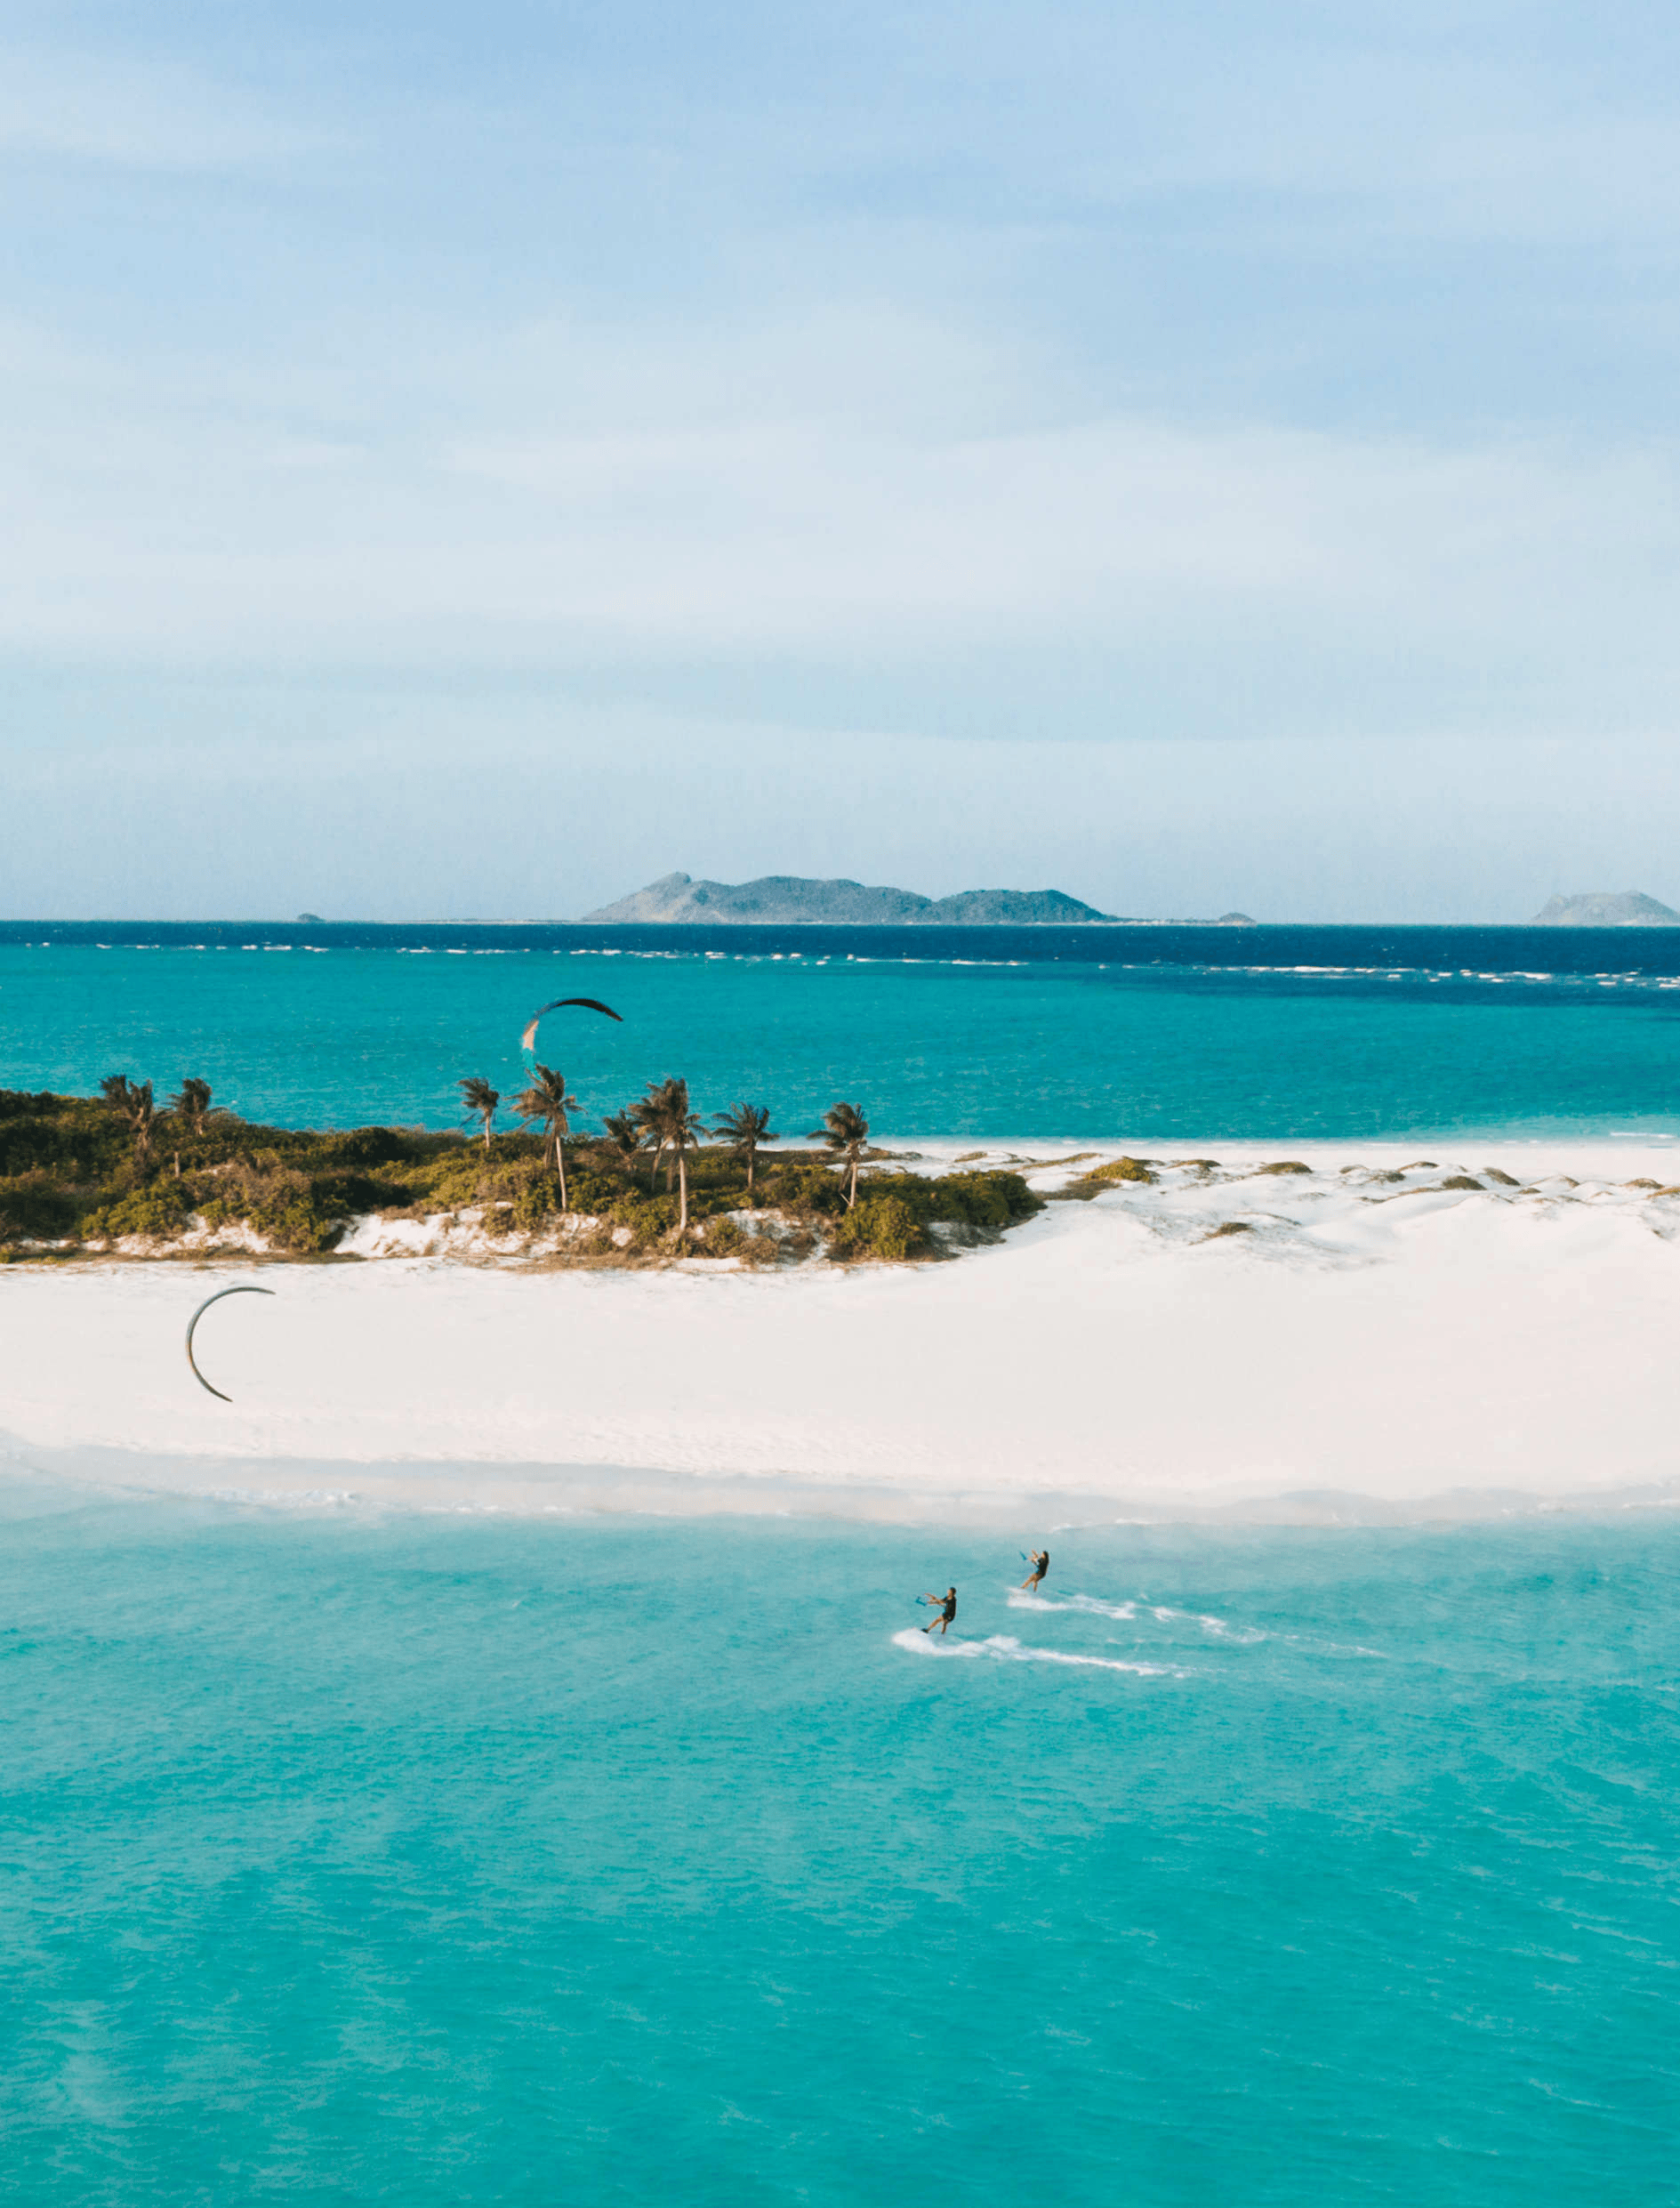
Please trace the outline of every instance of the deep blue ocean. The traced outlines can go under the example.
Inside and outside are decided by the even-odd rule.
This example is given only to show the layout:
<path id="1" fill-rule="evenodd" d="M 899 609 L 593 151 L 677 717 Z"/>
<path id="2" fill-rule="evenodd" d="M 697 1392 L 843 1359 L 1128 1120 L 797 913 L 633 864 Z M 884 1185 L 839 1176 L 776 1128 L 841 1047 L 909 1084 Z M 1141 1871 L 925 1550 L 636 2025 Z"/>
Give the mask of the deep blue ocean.
<path id="1" fill-rule="evenodd" d="M 105 1495 L 0 1465 L 0 2191 L 21 2208 L 240 2208 L 264 2202 L 868 2207 L 921 2195 L 985 2208 L 1654 2208 L 1680 2196 L 1680 1527 L 1658 1512 L 1407 1530 L 1037 1527 L 1055 1557 L 1041 1607 L 1009 1600 L 1025 1564 L 993 1535 L 772 1519 L 385 1517 Z M 893 1136 L 1126 1138 L 1680 1132 L 1680 931 L 720 931 L 677 954 L 656 931 L 19 926 L 0 929 L 0 1086 L 88 1089 L 104 1074 L 212 1079 L 220 1101 L 277 1123 L 452 1124 L 462 1074 L 518 1084 L 520 1027 L 549 996 L 599 995 L 624 1015 L 554 1014 L 539 1044 L 598 1116 L 670 1071 L 687 1074 L 703 1107 L 761 1100 L 793 1135 L 842 1094 Z M 957 1582 L 953 1639 L 929 1644 L 914 1596 Z"/>
<path id="2" fill-rule="evenodd" d="M 714 929 L 12 923 L 0 926 L 0 1086 L 88 1090 L 112 1070 L 154 1081 L 161 1096 L 195 1073 L 243 1116 L 278 1124 L 454 1124 L 459 1078 L 483 1074 L 506 1093 L 521 1085 L 520 1030 L 550 998 L 586 994 L 613 1004 L 623 1024 L 575 1011 L 552 1015 L 539 1033 L 539 1055 L 566 1072 L 592 1123 L 668 1073 L 683 1074 L 705 1110 L 742 1099 L 771 1106 L 780 1132 L 801 1135 L 838 1097 L 858 1104 L 888 1136 L 1069 1137 L 1138 1140 L 1680 1132 L 1680 930 L 1357 928 Z"/>

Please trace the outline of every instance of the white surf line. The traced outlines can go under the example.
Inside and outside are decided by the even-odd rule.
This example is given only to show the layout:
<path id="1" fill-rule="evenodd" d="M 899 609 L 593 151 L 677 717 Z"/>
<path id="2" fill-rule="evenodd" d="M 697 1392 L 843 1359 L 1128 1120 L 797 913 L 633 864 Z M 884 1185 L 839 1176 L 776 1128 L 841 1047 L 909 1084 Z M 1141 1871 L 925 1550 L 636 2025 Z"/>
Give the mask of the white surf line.
<path id="1" fill-rule="evenodd" d="M 1047 1663 L 1079 1668 L 1096 1668 L 1147 1677 L 1189 1678 L 1193 1673 L 1171 1665 L 1102 1658 L 1025 1645 L 1013 1636 L 993 1635 L 984 1641 L 934 1640 L 912 1626 L 893 1635 L 893 1644 L 911 1653 L 957 1659 L 985 1658 L 999 1662 Z"/>

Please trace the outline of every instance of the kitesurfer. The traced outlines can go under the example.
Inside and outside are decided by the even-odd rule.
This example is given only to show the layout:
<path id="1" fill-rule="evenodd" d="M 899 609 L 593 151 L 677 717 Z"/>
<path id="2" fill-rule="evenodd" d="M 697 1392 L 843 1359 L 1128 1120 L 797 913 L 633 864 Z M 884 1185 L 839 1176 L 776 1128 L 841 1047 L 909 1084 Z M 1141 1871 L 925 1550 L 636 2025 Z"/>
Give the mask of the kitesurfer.
<path id="1" fill-rule="evenodd" d="M 1035 1550 L 1030 1553 L 1030 1559 L 1033 1568 L 1027 1578 L 1021 1583 L 1021 1589 L 1031 1592 L 1037 1592 L 1048 1572 L 1050 1559 L 1049 1550 L 1041 1551 Z"/>
<path id="2" fill-rule="evenodd" d="M 944 1638 L 950 1623 L 954 1619 L 957 1607 L 957 1593 L 953 1585 L 948 1589 L 943 1597 L 931 1592 L 921 1598 L 924 1601 L 937 1608 L 941 1614 L 922 1629 L 925 1633 L 930 1633 L 936 1627 Z"/>

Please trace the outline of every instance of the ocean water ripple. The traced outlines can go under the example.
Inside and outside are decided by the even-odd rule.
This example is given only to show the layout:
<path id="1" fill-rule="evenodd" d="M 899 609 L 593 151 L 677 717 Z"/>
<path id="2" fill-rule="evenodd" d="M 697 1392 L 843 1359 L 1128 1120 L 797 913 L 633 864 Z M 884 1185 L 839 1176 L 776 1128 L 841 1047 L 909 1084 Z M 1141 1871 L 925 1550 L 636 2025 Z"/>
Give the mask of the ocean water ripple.
<path id="1" fill-rule="evenodd" d="M 877 2203 L 927 2180 L 979 2208 L 1162 2208 L 1371 2198 L 1457 2208 L 1652 2208 L 1671 2197 L 1680 2011 L 1672 1925 L 1680 1895 L 1680 1527 L 1669 1518 L 1377 1531 L 1058 1529 L 1052 1578 L 1022 1639 L 996 1534 L 712 1519 L 678 1524 L 297 1514 L 204 1500 L 125 1501 L 7 1479 L 0 1563 L 9 1750 L 0 1779 L 1 2025 L 11 2056 L 0 2077 L 7 2194 L 33 2208 L 208 2208 L 274 2195 L 335 2203 Z M 930 1648 L 902 1621 L 911 1589 L 956 1582 L 964 1647 Z"/>
<path id="2" fill-rule="evenodd" d="M 803 1124 L 844 1092 L 895 1137 L 1244 1139 L 1680 1133 L 1679 930 L 1325 930 L 1153 927 L 1004 930 L 608 930 L 550 925 L 285 928 L 0 923 L 0 1047 L 8 1086 L 89 1090 L 117 1063 L 167 1089 L 191 1069 L 245 1116 L 284 1124 L 455 1124 L 458 1078 L 476 1069 L 507 1092 L 520 1077 L 518 1036 L 533 1006 L 551 995 L 556 957 L 568 960 L 567 983 L 623 997 L 623 1027 L 566 1041 L 588 1124 L 676 1068 L 708 1108 L 757 1096 Z"/>

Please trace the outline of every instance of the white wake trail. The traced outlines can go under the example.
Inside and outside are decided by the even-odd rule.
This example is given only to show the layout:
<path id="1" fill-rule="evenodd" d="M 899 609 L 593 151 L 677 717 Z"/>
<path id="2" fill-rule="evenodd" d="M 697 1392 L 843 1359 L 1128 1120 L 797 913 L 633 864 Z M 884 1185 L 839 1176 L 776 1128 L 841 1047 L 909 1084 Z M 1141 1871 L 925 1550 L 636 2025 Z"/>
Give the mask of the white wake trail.
<path id="1" fill-rule="evenodd" d="M 1025 1645 L 1013 1636 L 993 1635 L 983 1641 L 932 1638 L 913 1626 L 894 1634 L 893 1644 L 911 1653 L 956 1659 L 987 1659 L 999 1662 L 1046 1663 L 1081 1668 L 1096 1668 L 1147 1677 L 1188 1678 L 1189 1672 L 1172 1665 L 1110 1659 Z"/>
<path id="2" fill-rule="evenodd" d="M 1008 1595 L 1010 1608 L 1093 1615 L 1123 1622 L 1134 1621 L 1139 1613 L 1137 1600 L 1112 1603 L 1084 1595 L 1073 1595 L 1058 1601 L 1016 1591 Z M 1192 1622 L 1211 1636 L 1248 1645 L 1268 1638 L 1258 1629 L 1240 1627 L 1213 1615 L 1194 1613 L 1145 1602 L 1147 1614 L 1158 1622 Z"/>

